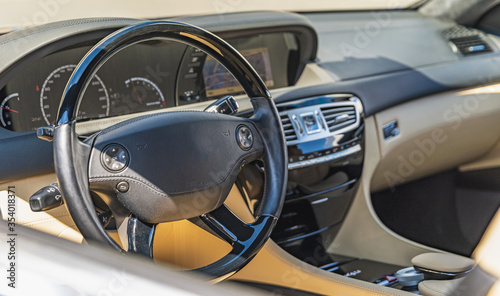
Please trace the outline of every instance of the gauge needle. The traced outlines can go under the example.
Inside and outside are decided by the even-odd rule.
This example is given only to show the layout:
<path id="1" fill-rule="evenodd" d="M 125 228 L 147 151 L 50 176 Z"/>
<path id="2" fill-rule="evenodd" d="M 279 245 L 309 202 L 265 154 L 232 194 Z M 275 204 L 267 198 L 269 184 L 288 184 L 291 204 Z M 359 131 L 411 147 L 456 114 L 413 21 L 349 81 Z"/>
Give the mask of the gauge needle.
<path id="1" fill-rule="evenodd" d="M 20 113 L 18 111 L 5 107 L 3 107 L 3 109 L 11 112 L 18 113 Z"/>
<path id="2" fill-rule="evenodd" d="M 133 82 L 131 83 L 134 91 L 137 97 L 139 102 L 140 102 L 141 105 L 142 103 L 142 101 L 137 91 Z"/>

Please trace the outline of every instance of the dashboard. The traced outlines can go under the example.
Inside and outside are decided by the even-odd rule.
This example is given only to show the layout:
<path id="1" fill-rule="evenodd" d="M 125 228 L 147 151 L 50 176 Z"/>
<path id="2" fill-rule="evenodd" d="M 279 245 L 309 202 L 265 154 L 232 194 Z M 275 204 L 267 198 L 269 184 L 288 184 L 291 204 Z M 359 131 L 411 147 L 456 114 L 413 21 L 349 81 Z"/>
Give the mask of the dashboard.
<path id="1" fill-rule="evenodd" d="M 182 17 L 175 20 L 194 24 L 214 32 L 235 47 L 254 67 L 271 92 L 280 114 L 287 142 L 289 181 L 284 209 L 272 239 L 300 259 L 304 251 L 321 236 L 326 246 L 335 238 L 358 192 L 369 192 L 374 162 L 381 167 L 400 168 L 402 154 L 415 151 L 415 147 L 398 142 L 406 136 L 407 143 L 414 143 L 412 136 L 427 136 L 426 132 L 442 126 L 442 115 L 431 111 L 454 110 L 455 103 L 466 102 L 459 97 L 449 103 L 442 97 L 428 105 L 419 100 L 409 112 L 383 112 L 402 104 L 427 96 L 472 87 L 484 86 L 500 81 L 500 38 L 494 34 L 471 32 L 450 21 L 425 17 L 414 11 L 399 11 L 390 13 L 390 22 L 379 22 L 381 29 L 367 41 L 360 37 L 359 29 L 380 20 L 380 15 L 369 12 L 318 13 L 296 14 L 269 12 L 239 13 L 223 15 Z M 98 41 L 115 30 L 137 22 L 129 19 L 93 19 L 81 22 L 71 21 L 58 25 L 41 26 L 35 31 L 13 32 L 0 37 L 0 150 L 4 156 L 0 173 L 0 182 L 54 172 L 53 144 L 39 139 L 33 129 L 53 124 L 63 91 L 72 72 L 85 53 Z M 244 93 L 229 73 L 215 60 L 200 50 L 178 43 L 155 40 L 131 46 L 112 57 L 97 73 L 89 85 L 79 109 L 78 118 L 86 129 L 80 135 L 86 135 L 126 119 L 148 113 L 172 110 L 202 110 L 214 100 L 227 95 L 238 95 Z M 455 143 L 449 134 L 450 140 L 438 148 L 448 153 L 437 161 L 428 161 L 420 168 L 440 169 L 466 161 L 469 156 L 460 149 L 446 149 Z M 455 42 L 471 36 L 455 36 L 449 32 L 476 36 L 491 51 L 465 54 Z M 384 138 L 381 130 L 386 124 L 400 121 L 401 135 L 397 139 Z M 256 163 L 241 173 L 251 180 L 260 180 L 263 169 Z M 260 191 L 251 186 L 243 190 L 250 200 L 258 200 Z M 478 153 L 490 149 L 490 145 L 468 140 Z M 245 105 L 237 98 L 241 108 L 240 116 L 251 115 L 251 104 Z M 435 121 L 417 118 L 428 113 Z M 372 175 L 384 181 L 387 176 L 381 173 Z M 355 240 L 365 233 L 350 233 Z M 331 262 L 317 262 L 331 267 Z M 466 44 L 465 49 L 479 47 Z M 486 130 L 482 124 L 477 130 Z"/>
<path id="2" fill-rule="evenodd" d="M 88 85 L 78 112 L 78 121 L 86 121 L 155 110 L 213 100 L 226 95 L 235 95 L 242 94 L 243 90 L 231 74 L 217 61 L 200 50 L 180 43 L 164 40 L 153 40 L 131 46 L 119 52 L 103 65 Z M 17 132 L 31 131 L 43 126 L 54 125 L 58 108 L 66 84 L 81 58 L 92 48 L 91 44 L 77 45 L 50 54 L 39 59 L 20 70 L 0 89 L 0 122 L 3 128 Z M 299 69 L 297 56 L 299 49 L 299 39 L 292 33 L 286 32 L 257 33 L 243 38 L 233 38 L 227 39 L 254 67 L 268 88 L 272 89 L 292 85 Z"/>

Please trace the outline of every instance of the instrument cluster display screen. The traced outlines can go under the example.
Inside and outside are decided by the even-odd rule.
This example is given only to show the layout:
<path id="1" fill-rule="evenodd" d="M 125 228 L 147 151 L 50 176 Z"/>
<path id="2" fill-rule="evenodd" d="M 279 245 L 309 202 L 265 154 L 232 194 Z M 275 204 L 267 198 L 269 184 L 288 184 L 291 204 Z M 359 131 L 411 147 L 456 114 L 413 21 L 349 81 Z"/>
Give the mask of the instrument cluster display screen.
<path id="1" fill-rule="evenodd" d="M 221 96 L 229 94 L 243 93 L 243 89 L 233 76 L 220 63 L 207 55 L 202 72 L 205 85 L 206 96 L 209 97 Z M 249 62 L 260 76 L 267 87 L 271 88 L 275 85 L 272 72 L 268 49 L 265 47 L 243 50 L 239 51 Z"/>

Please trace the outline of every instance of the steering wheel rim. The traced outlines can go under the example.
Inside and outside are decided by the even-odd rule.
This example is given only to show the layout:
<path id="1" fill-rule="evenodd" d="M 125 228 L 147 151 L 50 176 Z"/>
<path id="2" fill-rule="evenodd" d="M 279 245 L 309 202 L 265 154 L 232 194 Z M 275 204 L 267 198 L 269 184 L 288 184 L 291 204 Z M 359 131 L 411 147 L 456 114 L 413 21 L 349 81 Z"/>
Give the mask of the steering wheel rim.
<path id="1" fill-rule="evenodd" d="M 233 48 L 223 40 L 211 33 L 195 26 L 176 22 L 162 21 L 154 21 L 133 25 L 119 30 L 103 39 L 87 53 L 75 69 L 65 89 L 57 117 L 54 135 L 54 154 L 56 174 L 65 203 L 77 227 L 88 241 L 109 245 L 120 251 L 124 251 L 107 233 L 96 214 L 90 193 L 89 183 L 91 172 L 90 163 L 100 134 L 85 143 L 78 139 L 75 129 L 78 108 L 86 88 L 91 79 L 103 64 L 116 53 L 134 44 L 155 39 L 163 39 L 175 41 L 199 48 L 221 63 L 239 82 L 252 102 L 255 112 L 251 119 L 242 119 L 230 124 L 244 125 L 254 132 L 256 147 L 253 156 L 246 151 L 243 159 L 235 162 L 240 168 L 249 159 L 259 159 L 263 161 L 265 169 L 265 181 L 264 192 L 261 204 L 256 213 L 255 223 L 247 224 L 238 219 L 224 204 L 217 204 L 216 208 L 200 216 L 203 222 L 234 247 L 232 251 L 221 259 L 207 266 L 197 269 L 213 278 L 224 278 L 242 268 L 253 258 L 270 236 L 283 206 L 287 179 L 286 146 L 279 115 L 269 92 L 260 77 L 246 60 Z M 147 216 L 143 220 L 135 218 L 128 220 L 128 234 L 135 236 L 128 245 L 128 250 L 152 257 L 152 239 L 155 228 Z M 138 126 L 138 121 L 159 122 L 144 115 L 138 120 L 131 120 L 128 124 Z M 204 123 L 212 121 L 199 114 L 190 114 L 194 119 Z M 217 115 L 219 121 L 229 121 L 222 115 Z M 119 204 L 113 198 L 109 198 L 109 204 Z M 123 201 L 116 208 L 123 209 Z M 174 115 L 165 114 L 165 120 Z M 128 123 L 121 123 L 118 130 Z M 143 239 L 139 243 L 133 239 Z M 258 149 L 261 140 L 262 147 Z M 234 175 L 234 170 L 229 173 Z"/>

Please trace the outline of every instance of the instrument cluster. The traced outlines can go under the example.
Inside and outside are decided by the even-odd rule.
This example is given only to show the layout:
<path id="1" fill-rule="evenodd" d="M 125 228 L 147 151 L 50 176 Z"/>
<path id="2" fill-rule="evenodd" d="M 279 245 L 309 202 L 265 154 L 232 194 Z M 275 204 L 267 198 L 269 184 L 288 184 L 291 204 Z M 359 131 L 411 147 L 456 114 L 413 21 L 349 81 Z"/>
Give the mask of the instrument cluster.
<path id="1" fill-rule="evenodd" d="M 197 49 L 180 43 L 162 40 L 153 40 L 131 46 L 117 53 L 100 68 L 89 84 L 79 107 L 77 117 L 78 121 L 85 121 L 135 113 L 144 112 L 216 99 L 223 96 L 241 94 L 243 90 L 229 72 L 214 59 Z M 0 123 L 2 127 L 12 131 L 25 132 L 54 124 L 57 117 L 58 108 L 66 85 L 77 64 L 90 49 L 90 45 L 76 46 L 52 53 L 34 61 L 23 67 L 16 68 L 12 77 L 5 85 L 0 85 Z M 290 64 L 295 65 L 297 60 L 292 59 L 299 49 L 296 38 L 292 33 L 280 32 L 233 38 L 228 40 L 252 65 L 269 88 L 284 87 L 293 84 L 288 73 Z"/>

